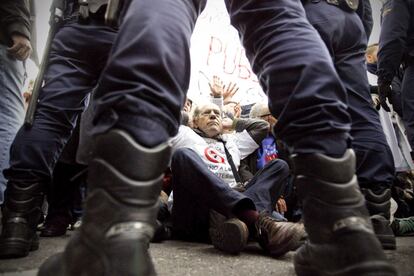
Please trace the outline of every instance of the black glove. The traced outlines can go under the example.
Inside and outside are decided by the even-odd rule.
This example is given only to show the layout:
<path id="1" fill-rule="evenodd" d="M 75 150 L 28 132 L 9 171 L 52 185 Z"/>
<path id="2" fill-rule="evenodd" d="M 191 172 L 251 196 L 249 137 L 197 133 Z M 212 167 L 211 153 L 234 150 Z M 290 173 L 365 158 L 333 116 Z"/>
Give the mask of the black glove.
<path id="1" fill-rule="evenodd" d="M 389 101 L 392 105 L 392 98 L 391 100 L 392 90 L 390 84 L 386 83 L 380 83 L 382 84 L 378 84 L 378 92 L 379 96 L 380 104 L 385 111 L 390 112 L 390 109 L 386 101 L 387 97 Z"/>
<path id="2" fill-rule="evenodd" d="M 370 85 L 370 94 L 378 94 L 378 86 L 376 86 Z"/>

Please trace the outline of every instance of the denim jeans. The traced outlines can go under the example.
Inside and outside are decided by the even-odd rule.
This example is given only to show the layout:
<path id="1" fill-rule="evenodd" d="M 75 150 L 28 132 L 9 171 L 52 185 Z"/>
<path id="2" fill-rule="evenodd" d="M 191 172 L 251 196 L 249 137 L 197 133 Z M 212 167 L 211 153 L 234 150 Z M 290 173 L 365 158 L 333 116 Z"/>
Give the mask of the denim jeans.
<path id="1" fill-rule="evenodd" d="M 208 239 L 209 220 L 209 211 L 212 209 L 228 217 L 233 217 L 238 211 L 247 209 L 256 210 L 260 212 L 265 211 L 271 214 L 278 199 L 286 187 L 289 172 L 288 165 L 280 159 L 274 160 L 266 165 L 262 170 L 258 171 L 246 186 L 246 191 L 241 193 L 233 189 L 220 178 L 210 171 L 197 153 L 191 149 L 185 148 L 181 148 L 174 151 L 171 163 L 172 179 L 172 184 L 174 196 L 174 201 L 172 211 L 173 234 L 179 239 L 200 241 L 204 241 Z"/>
<path id="2" fill-rule="evenodd" d="M 9 166 L 9 152 L 10 146 L 18 130 L 22 124 L 24 119 L 24 112 L 23 87 L 25 76 L 25 70 L 23 62 L 19 61 L 7 54 L 7 46 L 0 44 L 0 89 L 1 93 L 0 102 L 0 171 L 0 205 L 3 201 L 3 195 L 6 188 L 6 181 L 3 175 L 2 171 Z"/>

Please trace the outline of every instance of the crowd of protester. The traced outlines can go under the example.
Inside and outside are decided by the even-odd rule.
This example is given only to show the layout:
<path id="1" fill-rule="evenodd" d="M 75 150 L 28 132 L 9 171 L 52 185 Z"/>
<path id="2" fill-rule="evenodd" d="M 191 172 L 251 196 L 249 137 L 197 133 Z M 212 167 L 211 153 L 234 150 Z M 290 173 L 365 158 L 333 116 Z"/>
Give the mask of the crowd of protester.
<path id="1" fill-rule="evenodd" d="M 297 193 L 289 147 L 275 131 L 278 121 L 271 113 L 268 102 L 258 102 L 243 107 L 234 95 L 243 93 L 235 82 L 223 82 L 223 76 L 214 75 L 209 84 L 211 100 L 201 101 L 187 98 L 181 110 L 181 124 L 177 135 L 170 139 L 172 147 L 172 158 L 165 173 L 162 189 L 158 201 L 159 209 L 153 242 L 175 239 L 210 243 L 219 250 L 233 254 L 241 252 L 248 242 L 257 242 L 267 254 L 276 257 L 297 249 L 307 238 L 302 215 L 302 204 Z M 90 19 L 99 26 L 94 34 L 102 40 L 86 49 L 84 55 L 77 57 L 60 49 L 67 60 L 81 59 L 85 63 L 96 63 L 81 75 L 73 75 L 74 81 L 65 83 L 65 90 L 60 82 L 60 62 L 53 55 L 45 78 L 49 81 L 40 95 L 36 125 L 40 130 L 33 134 L 23 126 L 24 102 L 23 88 L 24 76 L 24 61 L 31 55 L 30 13 L 22 0 L 0 2 L 1 27 L 0 48 L 1 74 L 8 77 L 1 80 L 3 99 L 14 99 L 0 102 L 1 168 L 10 181 L 0 177 L 0 201 L 3 205 L 2 235 L 0 239 L 0 258 L 24 257 L 38 245 L 33 235 L 28 232 L 29 247 L 21 252 L 7 251 L 7 238 L 13 228 L 4 227 L 7 219 L 16 213 L 25 200 L 25 188 L 36 195 L 35 201 L 44 202 L 42 210 L 30 218 L 42 237 L 64 236 L 68 229 L 76 230 L 82 222 L 82 206 L 88 192 L 88 164 L 93 147 L 90 133 L 96 104 L 90 96 L 104 67 L 116 30 L 102 25 L 102 8 Z M 371 32 L 366 29 L 352 35 L 358 42 L 353 49 L 346 45 L 346 35 L 334 37 L 349 51 L 365 51 L 366 65 L 359 67 L 360 60 L 355 61 L 356 67 L 345 68 L 340 62 L 345 50 L 333 44 L 326 27 L 318 24 L 318 8 L 309 2 L 304 4 L 310 23 L 319 31 L 333 59 L 340 78 L 349 94 L 349 110 L 353 123 L 351 129 L 353 147 L 357 154 L 357 174 L 360 187 L 364 194 L 374 227 L 389 227 L 392 232 L 377 233 L 384 249 L 395 249 L 395 236 L 414 235 L 414 209 L 413 120 L 407 92 L 412 87 L 405 81 L 408 65 L 400 61 L 393 76 L 385 78 L 377 53 L 386 51 L 388 33 L 382 32 L 379 44 L 366 46 L 366 38 Z M 61 29 L 64 33 L 54 38 L 62 45 L 71 44 L 73 38 L 85 25 L 72 23 Z M 35 164 L 33 171 L 21 170 L 19 166 L 33 156 L 41 156 L 42 164 Z M 372 83 L 368 94 L 367 72 L 379 76 L 378 84 Z M 25 152 L 25 143 L 37 143 L 41 148 Z M 101 49 L 99 61 L 89 56 L 96 48 Z M 37 182 L 29 187 L 18 186 L 22 180 Z M 12 160 L 8 158 L 11 143 L 20 127 L 19 132 L 11 150 Z M 68 94 L 79 92 L 72 103 L 68 103 Z M 44 191 L 37 193 L 39 181 L 44 183 Z M 365 122 L 377 117 L 381 119 L 371 124 Z M 338 9 L 324 1 L 325 8 Z M 77 42 L 80 49 L 83 42 L 81 37 Z M 84 33 L 86 41 L 91 34 Z M 20 199 L 15 202 L 7 197 Z M 78 8 L 74 3 L 70 10 Z M 384 16 L 384 24 L 390 24 Z"/>

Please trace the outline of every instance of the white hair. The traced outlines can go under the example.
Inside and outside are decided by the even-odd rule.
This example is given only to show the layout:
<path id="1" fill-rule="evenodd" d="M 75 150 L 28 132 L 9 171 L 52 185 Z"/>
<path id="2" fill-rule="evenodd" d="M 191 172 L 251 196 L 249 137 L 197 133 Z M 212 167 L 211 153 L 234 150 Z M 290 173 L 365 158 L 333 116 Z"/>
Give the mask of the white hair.
<path id="1" fill-rule="evenodd" d="M 264 115 L 270 113 L 269 109 L 268 104 L 264 102 L 259 102 L 261 103 L 257 103 L 252 106 L 250 111 L 249 116 L 251 118 L 259 118 Z"/>

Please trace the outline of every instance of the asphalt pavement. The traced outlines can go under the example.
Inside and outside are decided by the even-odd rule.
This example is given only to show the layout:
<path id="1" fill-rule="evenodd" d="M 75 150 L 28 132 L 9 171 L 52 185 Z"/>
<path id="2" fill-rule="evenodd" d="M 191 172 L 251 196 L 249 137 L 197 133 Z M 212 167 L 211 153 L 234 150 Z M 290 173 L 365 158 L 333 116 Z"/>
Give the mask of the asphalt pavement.
<path id="1" fill-rule="evenodd" d="M 151 244 L 150 250 L 158 275 L 179 276 L 189 275 L 204 276 L 227 276 L 280 275 L 286 276 L 295 275 L 292 262 L 293 251 L 280 259 L 274 259 L 264 255 L 260 248 L 257 244 L 249 244 L 245 251 L 236 256 L 223 254 L 223 253 L 215 249 L 211 245 L 176 241 L 167 241 L 159 244 Z M 68 232 L 67 236 L 55 238 L 41 238 L 40 249 L 30 253 L 28 257 L 18 259 L 0 260 L 0 275 L 9 276 L 35 276 L 38 268 L 43 261 L 55 253 L 62 251 L 72 232 Z M 387 256 L 392 263 L 395 264 L 400 276 L 414 276 L 414 237 L 401 237 L 397 239 L 397 251 L 386 251 Z"/>

